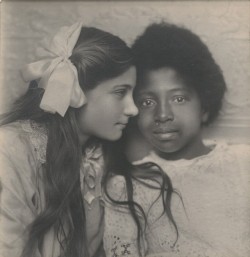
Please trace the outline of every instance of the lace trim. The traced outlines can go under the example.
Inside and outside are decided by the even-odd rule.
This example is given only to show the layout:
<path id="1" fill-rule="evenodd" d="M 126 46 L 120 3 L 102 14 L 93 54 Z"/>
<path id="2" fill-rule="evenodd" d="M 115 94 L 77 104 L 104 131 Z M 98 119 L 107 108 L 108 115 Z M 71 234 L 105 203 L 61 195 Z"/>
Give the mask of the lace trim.
<path id="1" fill-rule="evenodd" d="M 101 183 L 103 172 L 103 166 L 104 164 L 102 150 L 101 145 L 92 145 L 94 146 L 87 147 L 83 156 L 82 163 L 82 167 L 80 171 L 80 177 L 81 187 L 84 199 L 86 200 L 89 205 L 91 205 L 92 201 L 97 197 L 101 197 L 102 193 L 101 187 Z"/>
<path id="2" fill-rule="evenodd" d="M 47 130 L 45 126 L 37 123 L 33 121 L 28 120 L 26 121 L 20 121 L 21 126 L 24 131 L 27 132 L 30 139 L 32 145 L 36 154 L 37 158 L 42 164 L 46 162 L 46 156 L 47 138 L 48 138 L 47 134 Z"/>
<path id="3" fill-rule="evenodd" d="M 82 167 L 80 171 L 81 188 L 84 198 L 90 206 L 94 199 L 102 196 L 101 187 L 101 182 L 103 171 L 103 165 L 102 150 L 100 145 L 94 145 L 87 148 L 86 149 L 83 155 L 82 163 Z M 32 145 L 37 158 L 40 163 L 44 164 L 46 161 L 46 152 L 48 136 L 48 132 L 45 126 L 30 120 L 19 121 L 23 130 L 27 133 Z"/>

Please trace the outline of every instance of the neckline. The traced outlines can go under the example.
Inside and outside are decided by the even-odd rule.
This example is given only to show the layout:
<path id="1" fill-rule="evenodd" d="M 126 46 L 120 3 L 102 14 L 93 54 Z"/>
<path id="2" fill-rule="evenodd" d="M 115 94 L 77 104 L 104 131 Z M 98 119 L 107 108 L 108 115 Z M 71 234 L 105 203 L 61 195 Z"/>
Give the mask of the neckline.
<path id="1" fill-rule="evenodd" d="M 184 166 L 190 166 L 198 163 L 199 162 L 203 162 L 204 160 L 208 160 L 212 158 L 216 155 L 217 156 L 219 156 L 219 153 L 224 152 L 220 149 L 223 148 L 224 148 L 225 144 L 221 143 L 211 142 L 210 143 L 206 143 L 206 147 L 207 145 L 211 150 L 210 152 L 204 155 L 195 157 L 196 158 L 190 159 L 168 160 L 163 158 L 159 156 L 153 151 L 150 152 L 149 155 L 138 161 L 134 162 L 134 164 L 139 164 L 144 163 L 148 161 L 151 161 L 159 163 L 167 163 L 170 165 L 181 167 Z"/>

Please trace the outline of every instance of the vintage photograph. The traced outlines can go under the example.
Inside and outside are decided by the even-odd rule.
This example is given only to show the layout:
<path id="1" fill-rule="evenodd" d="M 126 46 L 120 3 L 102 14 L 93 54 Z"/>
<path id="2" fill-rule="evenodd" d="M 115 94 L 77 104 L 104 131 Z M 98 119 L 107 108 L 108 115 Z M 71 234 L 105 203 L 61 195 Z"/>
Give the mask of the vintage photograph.
<path id="1" fill-rule="evenodd" d="M 76 1 L 6 1 L 0 2 L 0 212 L 0 257 L 240 257 L 250 257 L 250 17 L 250 1 L 244 1 Z"/>

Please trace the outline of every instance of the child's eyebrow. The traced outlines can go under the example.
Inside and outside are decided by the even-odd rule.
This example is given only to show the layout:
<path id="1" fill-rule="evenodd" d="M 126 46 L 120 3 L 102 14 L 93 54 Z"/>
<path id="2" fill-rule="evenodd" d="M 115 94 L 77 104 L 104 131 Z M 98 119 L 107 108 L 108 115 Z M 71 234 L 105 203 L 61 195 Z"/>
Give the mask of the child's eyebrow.
<path id="1" fill-rule="evenodd" d="M 181 92 L 179 91 L 184 92 L 182 91 L 189 93 L 193 91 L 189 88 L 173 88 L 175 89 L 170 89 L 169 92 Z"/>
<path id="2" fill-rule="evenodd" d="M 147 95 L 151 96 L 155 96 L 156 94 L 155 93 L 151 91 L 143 90 L 144 91 L 140 91 L 135 94 L 140 97 L 141 96 Z"/>
<path id="3" fill-rule="evenodd" d="M 115 85 L 114 88 L 116 89 L 117 88 L 124 87 L 128 89 L 134 89 L 135 87 L 135 85 L 127 84 L 117 84 L 119 85 Z"/>
<path id="4" fill-rule="evenodd" d="M 137 92 L 138 97 L 139 96 L 144 95 L 155 95 L 159 92 L 155 92 L 154 90 L 148 89 L 144 89 L 146 90 L 141 90 Z M 189 88 L 172 88 L 174 89 L 170 89 L 166 92 L 170 93 L 181 92 L 185 92 L 189 93 L 193 91 Z"/>

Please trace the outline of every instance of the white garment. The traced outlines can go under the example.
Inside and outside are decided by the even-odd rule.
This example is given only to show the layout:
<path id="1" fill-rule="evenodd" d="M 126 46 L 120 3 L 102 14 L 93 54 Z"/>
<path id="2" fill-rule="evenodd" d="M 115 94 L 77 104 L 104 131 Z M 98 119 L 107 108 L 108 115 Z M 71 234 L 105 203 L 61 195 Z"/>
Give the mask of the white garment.
<path id="1" fill-rule="evenodd" d="M 133 181 L 134 191 L 134 200 L 141 205 L 148 216 L 148 223 L 141 246 L 143 252 L 146 256 L 157 253 L 165 253 L 156 256 L 181 257 L 250 257 L 250 150 L 249 146 L 240 145 L 230 146 L 223 144 L 211 147 L 211 151 L 206 155 L 189 160 L 167 161 L 152 153 L 138 163 L 153 162 L 158 164 L 171 178 L 173 186 L 181 195 L 182 202 L 177 194 L 173 194 L 172 207 L 172 212 L 178 227 L 179 237 L 175 245 L 176 231 L 166 215 L 161 216 L 163 207 L 161 198 L 157 199 L 159 191 L 147 187 L 137 181 Z M 128 211 L 124 208 L 107 203 L 105 210 L 105 221 L 104 244 L 107 255 L 111 257 L 126 256 L 138 256 L 136 226 Z M 118 200 L 126 200 L 126 191 L 124 179 L 120 176 L 115 176 L 112 180 L 109 188 L 111 196 Z"/>
<path id="2" fill-rule="evenodd" d="M 1 202 L 0 207 L 0 257 L 20 257 L 22 251 L 27 239 L 26 229 L 45 208 L 45 197 L 44 192 L 45 188 L 44 179 L 44 167 L 46 160 L 47 132 L 45 126 L 28 120 L 11 123 L 0 128 L 0 198 Z M 102 233 L 103 221 L 102 217 L 101 182 L 103 174 L 103 158 L 100 146 L 85 149 L 82 159 L 82 167 L 80 171 L 82 198 L 84 198 L 84 202 L 87 222 L 86 227 L 87 240 L 90 253 L 95 252 L 101 244 L 102 240 Z M 61 249 L 57 234 L 52 227 L 44 237 L 43 246 L 43 250 L 37 249 L 33 257 L 59 257 Z"/>

